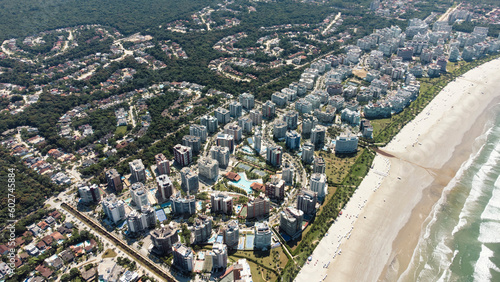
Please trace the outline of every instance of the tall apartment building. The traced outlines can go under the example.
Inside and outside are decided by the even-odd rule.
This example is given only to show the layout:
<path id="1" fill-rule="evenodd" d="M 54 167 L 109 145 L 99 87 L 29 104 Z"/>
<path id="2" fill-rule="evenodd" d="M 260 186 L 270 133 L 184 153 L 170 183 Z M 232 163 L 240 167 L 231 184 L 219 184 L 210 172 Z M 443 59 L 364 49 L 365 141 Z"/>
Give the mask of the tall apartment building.
<path id="1" fill-rule="evenodd" d="M 311 191 L 318 193 L 317 194 L 318 198 L 324 198 L 327 192 L 327 180 L 325 174 L 315 173 L 311 174 L 310 183 Z"/>
<path id="2" fill-rule="evenodd" d="M 158 173 L 158 175 L 169 175 L 170 173 L 170 163 L 168 159 L 161 153 L 156 155 L 155 154 L 155 159 L 157 167 Z"/>
<path id="3" fill-rule="evenodd" d="M 313 162 L 314 154 L 314 145 L 308 142 L 304 144 L 303 143 L 302 150 L 302 157 L 301 155 L 302 162 L 309 164 Z"/>
<path id="4" fill-rule="evenodd" d="M 116 169 L 111 169 L 107 171 L 106 172 L 106 178 L 108 186 L 108 188 L 109 188 L 118 192 L 122 191 L 123 187 L 123 186 L 120 175 L 119 174 Z"/>
<path id="5" fill-rule="evenodd" d="M 230 111 L 224 108 L 220 107 L 214 111 L 214 115 L 216 119 L 217 118 L 219 124 L 225 124 L 229 122 L 230 120 Z"/>
<path id="6" fill-rule="evenodd" d="M 289 130 L 293 130 L 297 129 L 298 123 L 298 114 L 297 112 L 292 110 L 293 111 L 289 111 L 284 115 L 283 119 L 287 125 L 287 129 Z"/>
<path id="7" fill-rule="evenodd" d="M 261 151 L 262 139 L 262 135 L 260 131 L 256 131 L 253 138 L 254 144 L 254 148 L 259 154 Z"/>
<path id="8" fill-rule="evenodd" d="M 247 207 L 247 219 L 256 218 L 264 216 L 269 214 L 270 208 L 270 203 L 269 198 L 258 197 L 248 202 Z"/>
<path id="9" fill-rule="evenodd" d="M 238 119 L 242 114 L 242 104 L 236 101 L 232 101 L 229 105 L 230 118 L 231 117 Z"/>
<path id="10" fill-rule="evenodd" d="M 220 192 L 217 192 L 211 195 L 211 212 L 216 213 L 232 214 L 233 208 L 233 198 L 230 196 Z"/>
<path id="11" fill-rule="evenodd" d="M 131 185 L 131 189 L 130 193 L 132 198 L 132 202 L 133 202 L 137 209 L 141 209 L 144 206 L 148 206 L 149 202 L 147 198 L 146 190 L 144 186 L 145 185 L 140 182 L 138 182 Z"/>
<path id="12" fill-rule="evenodd" d="M 223 239 L 224 237 L 224 242 L 228 247 L 232 249 L 236 249 L 238 245 L 239 239 L 239 225 L 237 220 L 231 220 L 224 228 Z"/>
<path id="13" fill-rule="evenodd" d="M 238 121 L 238 124 L 240 128 L 241 128 L 243 133 L 250 133 L 252 132 L 253 122 L 251 118 L 249 117 L 240 117 Z"/>
<path id="14" fill-rule="evenodd" d="M 152 242 L 157 253 L 164 255 L 172 252 L 172 246 L 179 241 L 179 236 L 178 238 L 177 230 L 167 226 L 164 227 L 158 228 L 151 232 L 151 236 Z"/>
<path id="15" fill-rule="evenodd" d="M 208 133 L 211 134 L 216 132 L 218 127 L 218 120 L 216 117 L 209 115 L 205 115 L 200 118 L 200 123 L 201 125 L 206 127 Z"/>
<path id="16" fill-rule="evenodd" d="M 313 171 L 313 173 L 320 173 L 324 174 L 326 169 L 326 167 L 324 159 L 321 157 L 316 157 L 318 158 L 314 158 Z"/>
<path id="17" fill-rule="evenodd" d="M 271 176 L 270 181 L 265 184 L 266 197 L 270 198 L 272 200 L 278 201 L 282 201 L 284 198 L 285 184 L 285 180 L 281 179 L 276 176 Z"/>
<path id="18" fill-rule="evenodd" d="M 239 101 L 244 109 L 249 110 L 253 109 L 255 104 L 254 99 L 254 95 L 253 95 L 249 93 L 244 93 L 239 96 Z"/>
<path id="19" fill-rule="evenodd" d="M 171 197 L 172 205 L 172 209 L 173 213 L 178 214 L 187 214 L 191 215 L 196 213 L 196 201 L 195 196 L 192 196 L 182 197 L 180 192 Z"/>
<path id="20" fill-rule="evenodd" d="M 318 124 L 318 120 L 315 116 L 307 114 L 304 114 L 303 116 L 302 129 L 302 135 L 306 137 L 310 136 L 313 128 Z"/>
<path id="21" fill-rule="evenodd" d="M 79 195 L 83 203 L 98 203 L 101 199 L 101 194 L 99 189 L 97 185 L 95 184 L 90 185 L 90 186 L 80 183 L 78 186 Z"/>
<path id="22" fill-rule="evenodd" d="M 287 131 L 286 134 L 285 143 L 287 148 L 291 150 L 296 150 L 300 148 L 301 136 L 300 134 L 295 131 Z"/>
<path id="23" fill-rule="evenodd" d="M 239 142 L 242 138 L 242 129 L 239 125 L 230 123 L 232 124 L 227 124 L 224 128 L 224 133 L 230 135 L 232 135 L 235 142 Z"/>
<path id="24" fill-rule="evenodd" d="M 294 239 L 300 236 L 302 232 L 303 211 L 302 211 L 292 207 L 288 207 L 280 212 L 280 229 L 288 235 Z"/>
<path id="25" fill-rule="evenodd" d="M 188 247 L 181 243 L 175 243 L 172 248 L 173 252 L 173 264 L 179 268 L 180 269 L 188 272 L 192 272 L 194 268 L 194 254 L 191 248 Z"/>
<path id="26" fill-rule="evenodd" d="M 228 166 L 230 157 L 229 147 L 213 146 L 210 150 L 210 157 L 215 160 L 217 160 L 218 164 L 220 168 L 224 168 Z"/>
<path id="27" fill-rule="evenodd" d="M 156 179 L 157 185 L 158 191 L 157 189 L 157 194 L 158 202 L 164 202 L 168 201 L 173 193 L 174 189 L 173 184 L 168 175 L 164 174 L 163 175 L 159 175 Z"/>
<path id="28" fill-rule="evenodd" d="M 260 222 L 255 224 L 254 229 L 255 234 L 254 241 L 254 249 L 261 250 L 269 250 L 271 246 L 272 231 L 271 230 L 267 222 Z"/>
<path id="29" fill-rule="evenodd" d="M 311 214 L 315 213 L 316 209 L 316 204 L 318 199 L 317 193 L 310 190 L 306 190 L 304 189 L 302 190 L 301 190 L 297 198 L 297 209 L 303 211 L 305 215 L 306 214 Z"/>
<path id="30" fill-rule="evenodd" d="M 274 124 L 273 133 L 273 137 L 276 139 L 282 139 L 286 137 L 287 127 L 287 126 L 286 122 L 282 121 L 279 121 Z"/>
<path id="31" fill-rule="evenodd" d="M 194 125 L 190 125 L 190 131 L 189 135 L 196 136 L 198 136 L 200 139 L 201 143 L 205 143 L 205 142 L 207 138 L 207 128 L 205 125 L 201 125 L 193 124 Z"/>
<path id="32" fill-rule="evenodd" d="M 281 107 L 286 106 L 286 105 L 288 101 L 288 97 L 286 94 L 279 92 L 274 92 L 271 97 L 271 101 L 277 105 L 275 106 Z"/>
<path id="33" fill-rule="evenodd" d="M 154 209 L 148 205 L 142 207 L 139 211 L 133 210 L 128 214 L 127 219 L 127 223 L 130 233 L 136 233 L 152 228 L 156 225 L 156 218 Z"/>
<path id="34" fill-rule="evenodd" d="M 180 170 L 181 177 L 181 187 L 190 195 L 194 195 L 197 193 L 199 186 L 199 178 L 197 173 L 189 168 L 190 167 L 185 167 Z"/>
<path id="35" fill-rule="evenodd" d="M 316 147 L 314 148 L 318 150 L 320 149 L 324 146 L 325 142 L 326 132 L 326 127 L 325 127 L 321 125 L 316 125 L 315 128 L 312 129 L 311 136 L 311 143 Z"/>
<path id="36" fill-rule="evenodd" d="M 276 109 L 276 104 L 269 100 L 262 105 L 262 116 L 267 119 L 271 119 L 274 118 Z"/>
<path id="37" fill-rule="evenodd" d="M 211 251 L 207 251 L 207 256 L 211 257 L 206 259 L 212 259 L 212 268 L 213 270 L 218 269 L 224 269 L 227 267 L 228 259 L 228 254 L 227 247 L 225 244 L 219 243 L 214 243 Z"/>
<path id="38" fill-rule="evenodd" d="M 276 167 L 277 167 L 281 166 L 282 160 L 282 150 L 281 146 L 269 146 L 266 153 L 267 155 L 267 162 Z"/>
<path id="39" fill-rule="evenodd" d="M 114 194 L 110 194 L 102 200 L 102 207 L 104 212 L 110 220 L 112 220 L 115 224 L 121 220 L 125 219 L 125 205 L 123 201 L 118 199 L 117 198 Z"/>
<path id="40" fill-rule="evenodd" d="M 218 178 L 219 172 L 219 165 L 217 160 L 210 158 L 201 158 L 198 162 L 199 175 L 206 178 L 211 180 L 215 180 Z"/>
<path id="41" fill-rule="evenodd" d="M 135 181 L 140 182 L 144 182 L 146 181 L 146 177 L 145 168 L 141 159 L 136 159 L 131 162 L 129 162 L 129 166 L 131 174 Z"/>
<path id="42" fill-rule="evenodd" d="M 195 218 L 192 231 L 193 243 L 198 244 L 204 242 L 205 242 L 211 237 L 212 229 L 212 217 L 206 215 L 202 215 L 200 214 Z"/>
<path id="43" fill-rule="evenodd" d="M 335 145 L 335 153 L 343 154 L 346 153 L 353 153 L 357 151 L 358 139 L 358 137 L 353 135 L 342 135 L 337 137 Z"/>
<path id="44" fill-rule="evenodd" d="M 230 153 L 234 152 L 234 143 L 235 141 L 233 135 L 227 134 L 218 134 L 216 138 L 216 142 L 217 146 L 227 147 L 228 148 Z"/>
<path id="45" fill-rule="evenodd" d="M 174 155 L 174 159 L 179 165 L 183 167 L 188 165 L 191 163 L 193 155 L 191 147 L 184 146 L 180 144 L 176 144 L 173 149 Z"/>
<path id="46" fill-rule="evenodd" d="M 183 146 L 190 147 L 192 151 L 192 154 L 197 154 L 200 152 L 201 148 L 201 138 L 197 136 L 191 135 L 184 135 L 182 139 Z"/>
<path id="47" fill-rule="evenodd" d="M 282 174 L 282 178 L 285 182 L 285 183 L 289 185 L 293 185 L 294 173 L 295 170 L 293 165 L 291 163 L 287 162 L 286 161 L 283 165 Z"/>
<path id="48" fill-rule="evenodd" d="M 263 113 L 259 111 L 255 110 L 251 110 L 249 115 L 251 120 L 252 120 L 253 125 L 257 125 L 257 126 L 261 125 L 262 121 Z"/>

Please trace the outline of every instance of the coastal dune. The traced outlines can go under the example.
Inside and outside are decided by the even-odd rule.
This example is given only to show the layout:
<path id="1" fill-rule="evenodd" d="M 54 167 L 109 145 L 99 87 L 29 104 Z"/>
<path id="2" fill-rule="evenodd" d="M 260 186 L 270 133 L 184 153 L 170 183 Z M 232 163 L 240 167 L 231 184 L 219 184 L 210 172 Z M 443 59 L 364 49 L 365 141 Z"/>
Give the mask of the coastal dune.
<path id="1" fill-rule="evenodd" d="M 497 102 L 500 95 L 500 82 L 497 78 L 500 71 L 500 59 L 496 59 L 473 69 L 449 84 L 435 97 L 413 121 L 404 126 L 401 130 L 386 147 L 381 149 L 385 155 L 378 154 L 375 159 L 372 168 L 345 208 L 344 212 L 331 227 L 326 237 L 322 240 L 314 251 L 310 262 L 305 264 L 295 281 L 371 281 L 380 280 L 392 281 L 397 280 L 408 265 L 421 233 L 422 227 L 432 208 L 441 197 L 443 189 L 450 181 L 475 149 L 475 139 L 482 134 L 489 108 Z"/>

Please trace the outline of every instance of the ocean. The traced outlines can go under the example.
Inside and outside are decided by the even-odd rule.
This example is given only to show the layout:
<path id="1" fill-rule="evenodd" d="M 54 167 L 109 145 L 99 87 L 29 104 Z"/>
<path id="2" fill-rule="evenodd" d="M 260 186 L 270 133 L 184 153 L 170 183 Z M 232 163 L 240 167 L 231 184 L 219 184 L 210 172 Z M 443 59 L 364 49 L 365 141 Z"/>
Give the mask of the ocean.
<path id="1" fill-rule="evenodd" d="M 419 240 L 409 265 L 398 281 L 500 281 L 500 110 L 500 105 L 496 105 L 492 110 L 490 118 L 485 127 L 484 133 L 475 140 L 475 148 L 469 159 L 463 164 L 455 176 L 443 190 L 440 200 L 435 205 L 431 213 L 424 222 Z"/>

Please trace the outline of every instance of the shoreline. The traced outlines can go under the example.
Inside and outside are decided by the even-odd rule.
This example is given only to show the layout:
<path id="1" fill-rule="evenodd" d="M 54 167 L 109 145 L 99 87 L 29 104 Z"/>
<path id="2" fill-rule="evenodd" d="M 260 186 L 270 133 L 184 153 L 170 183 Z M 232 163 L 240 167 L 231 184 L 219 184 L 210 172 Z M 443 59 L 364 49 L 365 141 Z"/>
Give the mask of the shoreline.
<path id="1" fill-rule="evenodd" d="M 357 218 L 346 222 L 343 215 L 329 228 L 329 236 L 324 237 L 313 252 L 312 261 L 304 266 L 297 276 L 296 281 L 304 279 L 320 280 L 328 276 L 328 281 L 338 281 L 397 280 L 403 271 L 407 268 L 421 233 L 422 225 L 434 206 L 442 196 L 443 189 L 455 175 L 462 164 L 471 155 L 473 142 L 483 131 L 487 113 L 485 109 L 489 108 L 496 97 L 494 91 L 500 87 L 500 82 L 494 80 L 496 75 L 500 70 L 500 59 L 495 59 L 471 70 L 457 78 L 442 89 L 438 95 L 380 151 L 390 154 L 386 156 L 377 153 L 372 168 L 344 209 L 356 211 Z M 338 240 L 333 246 L 343 250 L 340 256 L 328 247 Z M 380 172 L 384 162 L 388 162 L 386 175 Z M 337 240 L 328 239 L 331 235 L 338 236 Z M 476 126 L 476 122 L 481 122 L 481 126 Z"/>

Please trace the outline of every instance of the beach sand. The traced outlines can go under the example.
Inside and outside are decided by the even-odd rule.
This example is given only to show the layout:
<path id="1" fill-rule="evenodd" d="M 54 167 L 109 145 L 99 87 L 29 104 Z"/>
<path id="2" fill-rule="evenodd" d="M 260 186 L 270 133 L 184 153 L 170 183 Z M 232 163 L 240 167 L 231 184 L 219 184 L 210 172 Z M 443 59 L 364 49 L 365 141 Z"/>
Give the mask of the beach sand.
<path id="1" fill-rule="evenodd" d="M 482 65 L 468 72 L 446 86 L 414 120 L 406 125 L 388 145 L 381 150 L 390 156 L 377 155 L 373 163 L 373 167 L 363 181 L 339 218 L 330 228 L 327 236 L 323 238 L 313 253 L 311 262 L 305 264 L 295 281 L 320 281 L 326 277 L 325 281 L 371 281 L 380 280 L 395 281 L 407 267 L 421 233 L 422 225 L 441 195 L 442 191 L 474 150 L 474 140 L 483 133 L 488 108 L 499 94 L 500 82 L 497 78 L 500 71 L 500 58 Z"/>

